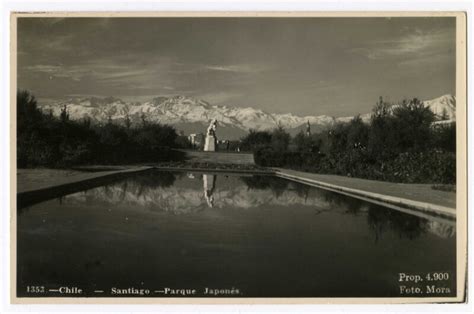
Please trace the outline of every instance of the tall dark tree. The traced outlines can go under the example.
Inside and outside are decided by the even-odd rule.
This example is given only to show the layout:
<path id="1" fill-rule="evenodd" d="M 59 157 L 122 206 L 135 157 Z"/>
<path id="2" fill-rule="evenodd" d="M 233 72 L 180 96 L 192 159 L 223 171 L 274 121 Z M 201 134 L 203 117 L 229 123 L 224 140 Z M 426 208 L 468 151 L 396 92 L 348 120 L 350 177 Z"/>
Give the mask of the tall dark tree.
<path id="1" fill-rule="evenodd" d="M 397 149 L 397 153 L 409 151 L 422 151 L 431 146 L 431 126 L 435 119 L 434 113 L 418 99 L 416 98 L 411 100 L 402 102 L 399 106 L 396 106 L 393 110 L 393 119 L 394 127 L 392 131 L 396 136 L 396 141 L 395 146 Z"/>
<path id="2" fill-rule="evenodd" d="M 66 122 L 69 120 L 69 114 L 67 109 L 67 105 L 64 105 L 63 108 L 61 108 L 60 118 L 61 122 L 65 123 Z"/>
<path id="3" fill-rule="evenodd" d="M 274 129 L 271 135 L 271 142 L 272 148 L 276 151 L 281 151 L 279 152 L 285 151 L 289 148 L 288 147 L 290 140 L 290 135 L 286 132 L 282 126 L 279 126 L 275 129 Z"/>
<path id="4" fill-rule="evenodd" d="M 257 149 L 262 147 L 271 145 L 272 138 L 272 134 L 266 131 L 262 131 L 250 130 L 248 135 L 242 138 L 241 146 L 243 150 L 250 151 L 254 151 Z"/>

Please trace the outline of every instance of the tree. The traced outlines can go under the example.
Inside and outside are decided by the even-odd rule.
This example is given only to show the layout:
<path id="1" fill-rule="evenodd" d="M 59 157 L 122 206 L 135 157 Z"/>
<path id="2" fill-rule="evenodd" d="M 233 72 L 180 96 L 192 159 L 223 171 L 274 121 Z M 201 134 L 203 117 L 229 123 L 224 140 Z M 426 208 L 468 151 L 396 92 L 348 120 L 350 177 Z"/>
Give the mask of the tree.
<path id="1" fill-rule="evenodd" d="M 86 117 L 83 119 L 83 123 L 84 127 L 87 127 L 85 128 L 89 129 L 91 125 L 91 121 L 90 117 Z"/>
<path id="2" fill-rule="evenodd" d="M 61 122 L 65 123 L 66 122 L 69 120 L 69 114 L 67 110 L 67 105 L 65 104 L 61 110 L 60 117 Z"/>
<path id="3" fill-rule="evenodd" d="M 301 131 L 297 133 L 293 139 L 293 142 L 296 147 L 296 150 L 302 152 L 319 152 L 321 144 L 321 140 L 319 138 L 319 134 L 314 134 L 306 135 L 305 132 Z"/>
<path id="4" fill-rule="evenodd" d="M 432 128 L 432 136 L 434 139 L 434 147 L 443 150 L 443 151 L 455 153 L 456 151 L 456 123 L 454 122 L 444 125 L 440 125 Z"/>
<path id="5" fill-rule="evenodd" d="M 306 135 L 302 130 L 297 134 L 296 134 L 293 140 L 294 143 L 296 147 L 297 151 L 304 152 L 304 151 L 308 151 L 311 149 L 310 138 L 311 137 L 307 136 Z"/>
<path id="6" fill-rule="evenodd" d="M 394 127 L 392 131 L 396 136 L 397 139 L 396 146 L 398 153 L 409 151 L 421 151 L 427 148 L 432 144 L 430 140 L 431 130 L 431 125 L 435 119 L 434 113 L 419 100 L 415 98 L 411 100 L 403 102 L 393 110 L 393 119 Z"/>
<path id="7" fill-rule="evenodd" d="M 342 153 L 346 150 L 348 145 L 347 138 L 348 131 L 347 130 L 347 123 L 338 123 L 328 131 L 327 138 L 327 149 L 329 154 L 333 155 L 337 155 Z"/>
<path id="8" fill-rule="evenodd" d="M 17 93 L 16 105 L 17 109 L 17 161 L 18 167 L 25 167 L 30 165 L 31 157 L 33 154 L 33 148 L 38 139 L 40 139 L 40 134 L 39 129 L 41 126 L 43 118 L 41 112 L 37 107 L 37 102 L 34 96 L 25 90 L 18 90 Z"/>
<path id="9" fill-rule="evenodd" d="M 272 134 L 266 131 L 257 131 L 250 129 L 249 134 L 241 139 L 241 146 L 243 150 L 252 151 L 254 151 L 259 148 L 262 147 L 271 145 L 272 139 Z"/>
<path id="10" fill-rule="evenodd" d="M 290 140 L 290 135 L 286 132 L 282 126 L 279 126 L 275 129 L 274 129 L 271 135 L 271 144 L 273 149 L 278 152 L 282 152 L 287 151 Z"/>
<path id="11" fill-rule="evenodd" d="M 380 96 L 379 100 L 373 108 L 370 123 L 368 138 L 368 150 L 369 154 L 373 160 L 385 160 L 394 157 L 393 151 L 394 143 L 394 136 L 392 131 L 393 127 L 392 110 L 393 104 L 384 101 Z"/>
<path id="12" fill-rule="evenodd" d="M 24 90 L 18 90 L 17 93 L 17 117 L 20 119 L 24 118 L 33 117 L 37 118 L 41 116 L 41 112 L 37 107 L 37 102 L 34 96 L 29 93 L 28 91 Z"/>
<path id="13" fill-rule="evenodd" d="M 391 103 L 384 101 L 382 96 L 380 96 L 378 101 L 374 107 L 372 111 L 372 118 L 383 117 L 384 117 L 390 114 L 391 112 L 391 107 L 393 106 Z"/>
<path id="14" fill-rule="evenodd" d="M 192 145 L 187 136 L 182 135 L 178 135 L 175 141 L 175 146 L 179 148 L 192 148 Z"/>
<path id="15" fill-rule="evenodd" d="M 359 149 L 366 148 L 368 143 L 368 137 L 369 129 L 368 125 L 363 122 L 359 115 L 358 115 L 349 122 L 347 126 L 347 149 L 355 149 L 353 148 Z"/>
<path id="16" fill-rule="evenodd" d="M 142 127 L 146 127 L 148 123 L 148 120 L 147 122 L 146 117 L 144 113 L 142 113 L 140 117 L 142 122 Z"/>

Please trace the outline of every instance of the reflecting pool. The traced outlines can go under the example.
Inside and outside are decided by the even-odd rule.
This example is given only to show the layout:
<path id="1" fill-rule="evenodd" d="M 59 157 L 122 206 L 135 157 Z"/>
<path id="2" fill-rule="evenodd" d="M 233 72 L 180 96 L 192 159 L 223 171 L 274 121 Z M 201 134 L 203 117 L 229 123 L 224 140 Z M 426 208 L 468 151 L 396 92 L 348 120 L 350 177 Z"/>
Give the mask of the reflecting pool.
<path id="1" fill-rule="evenodd" d="M 258 297 L 376 297 L 421 296 L 400 294 L 400 273 L 421 274 L 425 281 L 414 285 L 423 290 L 424 296 L 455 296 L 456 239 L 454 222 L 417 217 L 352 198 L 272 176 L 151 171 L 116 182 L 33 205 L 18 211 L 17 242 L 18 296 L 70 296 L 58 293 L 59 287 L 79 287 L 83 296 L 106 297 L 112 296 L 131 297 L 141 296 L 156 297 L 181 297 L 181 289 L 196 290 L 190 297 Z M 449 273 L 449 279 L 436 284 L 447 288 L 451 293 L 426 292 L 426 278 L 429 272 Z M 32 286 L 43 286 L 46 292 L 36 295 L 29 291 Z"/>

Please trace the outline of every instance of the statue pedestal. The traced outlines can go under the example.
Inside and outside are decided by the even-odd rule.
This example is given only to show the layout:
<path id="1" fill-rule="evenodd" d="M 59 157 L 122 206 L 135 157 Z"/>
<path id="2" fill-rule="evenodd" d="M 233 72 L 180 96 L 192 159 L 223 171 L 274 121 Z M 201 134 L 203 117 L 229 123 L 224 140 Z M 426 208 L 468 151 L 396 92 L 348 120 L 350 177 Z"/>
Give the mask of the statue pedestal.
<path id="1" fill-rule="evenodd" d="M 211 135 L 207 135 L 205 139 L 204 151 L 216 151 L 216 139 L 215 137 Z"/>

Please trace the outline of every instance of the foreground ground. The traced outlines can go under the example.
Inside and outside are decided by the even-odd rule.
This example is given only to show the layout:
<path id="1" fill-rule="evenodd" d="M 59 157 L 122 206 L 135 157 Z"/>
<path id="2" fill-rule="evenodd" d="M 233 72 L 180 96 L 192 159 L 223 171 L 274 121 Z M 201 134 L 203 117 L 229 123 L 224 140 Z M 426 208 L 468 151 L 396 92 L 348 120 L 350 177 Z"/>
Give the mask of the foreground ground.
<path id="1" fill-rule="evenodd" d="M 139 169 L 142 167 L 117 167 L 113 167 L 105 168 L 101 168 L 102 171 L 93 172 L 89 171 L 66 170 L 41 168 L 37 169 L 17 169 L 17 193 L 22 193 L 24 192 L 45 189 L 56 186 L 78 182 L 104 176 L 104 175 L 131 170 Z"/>

